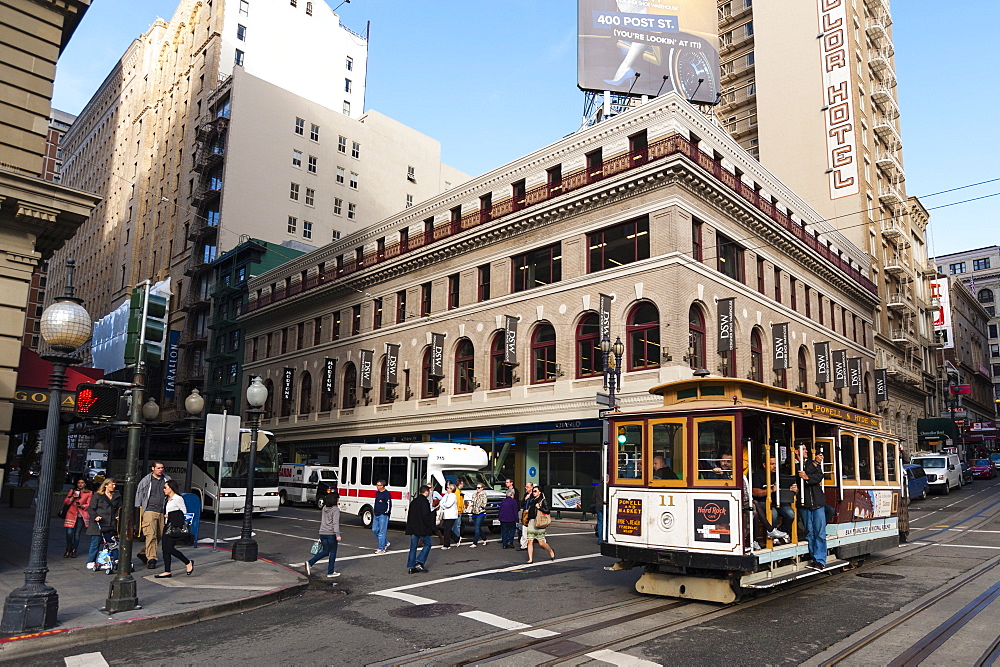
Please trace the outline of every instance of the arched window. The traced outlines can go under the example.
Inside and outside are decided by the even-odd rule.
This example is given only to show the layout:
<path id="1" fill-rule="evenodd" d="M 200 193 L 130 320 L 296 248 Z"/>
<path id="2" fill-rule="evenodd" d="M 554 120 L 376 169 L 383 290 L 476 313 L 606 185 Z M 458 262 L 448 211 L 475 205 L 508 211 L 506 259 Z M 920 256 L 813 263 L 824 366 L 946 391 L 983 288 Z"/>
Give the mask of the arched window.
<path id="1" fill-rule="evenodd" d="M 313 412 L 312 397 L 312 385 L 311 374 L 308 372 L 303 372 L 300 381 L 300 387 L 299 406 L 298 415 L 307 415 Z"/>
<path id="2" fill-rule="evenodd" d="M 264 382 L 264 385 L 267 389 L 267 398 L 263 407 L 265 414 L 268 417 L 273 416 L 273 402 L 275 394 L 273 381 L 269 379 Z"/>
<path id="3" fill-rule="evenodd" d="M 343 380 L 342 403 L 342 409 L 351 409 L 355 407 L 357 403 L 357 371 L 354 362 L 348 362 L 345 365 Z"/>
<path id="4" fill-rule="evenodd" d="M 555 331 L 551 324 L 544 322 L 538 325 L 533 333 L 531 340 L 532 383 L 553 382 L 556 378 L 556 340 Z"/>
<path id="5" fill-rule="evenodd" d="M 978 299 L 980 303 L 994 303 L 994 292 L 990 289 L 981 289 L 978 293 Z"/>
<path id="6" fill-rule="evenodd" d="M 455 354 L 455 383 L 454 394 L 460 394 L 471 393 L 475 388 L 474 345 L 468 338 L 464 338 L 458 341 Z"/>
<path id="7" fill-rule="evenodd" d="M 432 368 L 432 348 L 428 347 L 423 354 L 421 368 L 421 398 L 437 398 L 440 394 L 440 378 L 436 377 L 431 374 Z"/>
<path id="8" fill-rule="evenodd" d="M 380 404 L 390 404 L 394 402 L 396 398 L 395 386 L 388 384 L 387 365 L 387 357 L 383 356 L 380 366 L 379 381 L 379 400 Z"/>
<path id="9" fill-rule="evenodd" d="M 661 357 L 659 320 L 658 311 L 652 303 L 646 302 L 635 306 L 627 319 L 628 361 L 628 370 L 636 370 L 659 367 Z"/>
<path id="10" fill-rule="evenodd" d="M 512 386 L 513 382 L 513 371 L 512 367 L 504 362 L 505 348 L 505 331 L 501 330 L 494 334 L 490 350 L 490 389 L 508 388 Z"/>
<path id="11" fill-rule="evenodd" d="M 603 354 L 600 348 L 600 332 L 599 315 L 595 313 L 587 313 L 580 321 L 577 327 L 576 336 L 577 360 L 577 377 L 589 377 L 603 374 Z"/>
<path id="12" fill-rule="evenodd" d="M 759 382 L 763 382 L 763 352 L 762 337 L 759 328 L 755 328 L 751 331 L 750 346 L 750 366 L 748 379 Z"/>
<path id="13" fill-rule="evenodd" d="M 805 346 L 800 346 L 798 353 L 797 363 L 798 371 L 798 382 L 797 391 L 804 393 L 808 393 L 808 372 L 807 368 L 808 358 L 807 350 Z"/>
<path id="14" fill-rule="evenodd" d="M 690 368 L 697 370 L 705 367 L 705 344 L 706 340 L 705 331 L 705 322 L 704 317 L 697 305 L 692 305 L 689 310 L 689 336 L 688 359 Z"/>

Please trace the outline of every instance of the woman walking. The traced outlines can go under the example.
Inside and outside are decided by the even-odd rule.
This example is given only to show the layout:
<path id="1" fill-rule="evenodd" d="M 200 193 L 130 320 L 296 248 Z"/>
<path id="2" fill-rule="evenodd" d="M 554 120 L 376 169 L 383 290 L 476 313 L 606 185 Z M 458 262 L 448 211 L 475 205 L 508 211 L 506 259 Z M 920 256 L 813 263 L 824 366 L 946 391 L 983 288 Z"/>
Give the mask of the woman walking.
<path id="1" fill-rule="evenodd" d="M 486 516 L 487 496 L 485 492 L 483 483 L 479 483 L 468 504 L 469 512 L 474 524 L 474 540 L 470 548 L 475 548 L 479 545 L 482 529 L 482 523 Z M 485 537 L 482 542 L 484 547 L 487 543 Z"/>
<path id="2" fill-rule="evenodd" d="M 327 578 L 339 577 L 341 573 L 335 571 L 335 563 L 338 547 L 338 543 L 341 539 L 339 522 L 340 518 L 339 497 L 338 492 L 329 492 L 323 499 L 323 507 L 321 513 L 321 521 L 319 529 L 319 538 L 322 549 L 305 563 L 306 574 L 311 576 L 311 567 L 324 557 L 329 556 Z"/>
<path id="3" fill-rule="evenodd" d="M 78 479 L 74 488 L 67 492 L 64 502 L 66 511 L 63 525 L 66 531 L 66 549 L 63 558 L 76 558 L 81 535 L 90 523 L 90 516 L 87 509 L 92 498 L 92 492 L 87 486 L 86 480 Z"/>
<path id="4" fill-rule="evenodd" d="M 519 506 L 517 499 L 514 497 L 515 491 L 510 488 L 500 505 L 498 518 L 501 526 L 501 533 L 502 549 L 516 548 L 516 534 L 515 527 L 518 520 Z"/>
<path id="5" fill-rule="evenodd" d="M 455 521 L 459 518 L 457 506 L 456 487 L 455 483 L 447 483 L 446 492 L 443 497 L 439 506 L 439 510 L 443 513 L 442 529 L 443 535 L 442 549 L 450 549 L 452 533 Z"/>
<path id="6" fill-rule="evenodd" d="M 93 496 L 87 510 L 92 518 L 86 533 L 92 536 L 87 568 L 96 572 L 99 568 L 96 561 L 102 540 L 109 544 L 116 543 L 118 517 L 122 501 L 120 493 L 116 491 L 116 482 L 114 478 L 105 478 L 98 490 Z M 112 559 L 117 559 L 117 548 L 111 554 Z"/>
<path id="7" fill-rule="evenodd" d="M 551 560 L 555 560 L 554 552 L 546 541 L 546 531 L 545 527 L 538 528 L 536 524 L 541 514 L 547 518 L 550 510 L 539 486 L 534 486 L 529 502 L 528 517 L 529 521 L 526 529 L 528 558 L 527 563 L 533 563 L 533 546 L 535 541 L 548 552 Z"/>
<path id="8" fill-rule="evenodd" d="M 161 544 L 163 554 L 164 572 L 154 578 L 171 578 L 171 558 L 175 557 L 185 564 L 186 574 L 191 576 L 195 564 L 176 548 L 178 538 L 171 536 L 172 529 L 183 528 L 185 524 L 186 505 L 179 491 L 179 484 L 174 480 L 167 480 L 164 484 L 164 493 L 167 498 L 164 512 L 165 516 L 165 524 Z"/>

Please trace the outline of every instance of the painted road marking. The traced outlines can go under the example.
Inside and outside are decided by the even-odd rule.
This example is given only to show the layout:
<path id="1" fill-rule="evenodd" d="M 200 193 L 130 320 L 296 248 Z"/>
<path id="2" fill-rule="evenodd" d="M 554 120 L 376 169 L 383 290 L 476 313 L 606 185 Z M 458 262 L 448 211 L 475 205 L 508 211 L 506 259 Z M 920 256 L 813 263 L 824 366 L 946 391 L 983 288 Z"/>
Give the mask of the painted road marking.
<path id="1" fill-rule="evenodd" d="M 65 657 L 64 660 L 66 667 L 108 667 L 109 663 L 104 658 L 101 652 L 88 653 Z"/>
<path id="2" fill-rule="evenodd" d="M 951 543 L 916 542 L 914 542 L 913 545 L 924 546 L 953 547 L 960 548 L 987 549 L 993 549 L 995 550 L 1000 549 L 1000 546 L 970 545 L 963 545 Z"/>
<path id="3" fill-rule="evenodd" d="M 586 654 L 588 657 L 622 667 L 663 667 L 658 663 L 644 660 L 619 652 L 603 649 Z"/>
<path id="4" fill-rule="evenodd" d="M 549 630 L 540 628 L 541 629 L 537 629 L 523 632 L 519 633 L 533 638 L 546 638 L 558 635 L 560 633 Z"/>
<path id="5" fill-rule="evenodd" d="M 521 630 L 530 628 L 530 625 L 521 622 L 510 620 L 487 612 L 475 610 L 477 611 L 464 612 L 457 614 L 483 623 L 506 630 Z"/>
<path id="6" fill-rule="evenodd" d="M 382 591 L 384 592 L 372 593 L 374 594 L 397 599 L 417 605 L 434 604 L 436 601 L 432 599 L 400 592 Z"/>

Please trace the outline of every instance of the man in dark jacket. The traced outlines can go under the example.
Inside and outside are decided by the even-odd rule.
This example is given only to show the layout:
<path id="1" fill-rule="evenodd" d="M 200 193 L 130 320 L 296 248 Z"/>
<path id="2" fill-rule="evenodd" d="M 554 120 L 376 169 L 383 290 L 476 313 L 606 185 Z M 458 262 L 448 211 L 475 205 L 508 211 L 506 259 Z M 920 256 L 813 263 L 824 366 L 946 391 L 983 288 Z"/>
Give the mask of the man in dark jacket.
<path id="1" fill-rule="evenodd" d="M 826 527 L 826 500 L 823 488 L 824 475 L 823 468 L 824 454 L 817 448 L 813 460 L 806 460 L 803 467 L 798 474 L 803 481 L 804 491 L 804 497 L 802 514 L 808 534 L 807 539 L 813 562 L 810 567 L 821 571 L 826 566 L 827 552 Z"/>
<path id="2" fill-rule="evenodd" d="M 385 554 L 390 543 L 387 540 L 387 529 L 392 507 L 392 500 L 390 492 L 385 488 L 386 484 L 385 481 L 380 479 L 376 483 L 377 490 L 374 501 L 372 529 L 378 544 L 376 554 Z"/>
<path id="3" fill-rule="evenodd" d="M 431 509 L 428 499 L 430 492 L 430 486 L 424 485 L 420 487 L 418 495 L 413 498 L 409 504 L 405 529 L 405 534 L 410 536 L 410 546 L 407 567 L 409 573 L 428 572 L 424 565 L 431 549 L 431 537 L 434 531 L 435 523 L 435 516 Z M 417 554 L 417 546 L 422 539 L 424 545 L 419 554 Z"/>

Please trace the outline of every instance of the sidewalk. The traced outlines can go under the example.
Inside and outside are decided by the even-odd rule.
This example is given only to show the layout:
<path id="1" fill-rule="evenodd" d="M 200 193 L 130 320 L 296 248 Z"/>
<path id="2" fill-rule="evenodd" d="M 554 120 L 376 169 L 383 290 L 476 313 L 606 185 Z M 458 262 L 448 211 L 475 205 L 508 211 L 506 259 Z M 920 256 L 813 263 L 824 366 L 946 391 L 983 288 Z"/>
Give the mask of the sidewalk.
<path id="1" fill-rule="evenodd" d="M 0 636 L 0 662 L 37 653 L 119 637 L 171 628 L 254 609 L 297 595 L 308 586 L 306 579 L 297 572 L 279 564 L 263 560 L 251 563 L 233 561 L 229 550 L 214 551 L 211 546 L 181 547 L 182 551 L 195 562 L 194 574 L 185 577 L 183 563 L 174 562 L 172 577 L 157 580 L 152 577 L 162 572 L 162 565 L 155 570 L 137 569 L 133 574 L 136 580 L 140 609 L 110 615 L 102 611 L 113 576 L 85 569 L 90 536 L 83 536 L 77 558 L 64 560 L 65 540 L 61 519 L 53 518 L 50 523 L 47 583 L 58 591 L 59 599 L 58 625 L 46 632 L 19 636 Z M 0 511 L 0 593 L 3 597 L 23 584 L 23 571 L 28 561 L 34 510 L 3 507 Z M 142 545 L 134 542 L 133 553 Z"/>

